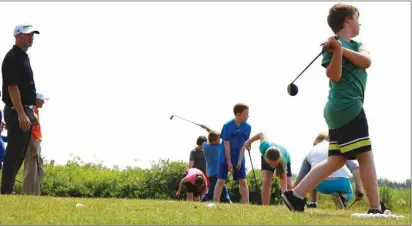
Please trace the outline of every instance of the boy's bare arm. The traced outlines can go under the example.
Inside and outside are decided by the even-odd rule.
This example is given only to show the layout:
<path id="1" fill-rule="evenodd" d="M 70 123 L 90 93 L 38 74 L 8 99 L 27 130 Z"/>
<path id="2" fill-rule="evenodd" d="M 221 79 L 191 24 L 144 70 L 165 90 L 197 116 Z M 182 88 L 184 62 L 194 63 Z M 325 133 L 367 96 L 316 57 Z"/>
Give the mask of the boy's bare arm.
<path id="1" fill-rule="evenodd" d="M 354 51 L 343 47 L 342 50 L 343 57 L 344 57 L 354 64 L 358 67 L 364 69 L 366 69 L 370 67 L 371 65 L 371 60 L 369 52 L 368 52 L 365 50 L 363 50 L 359 52 Z"/>
<path id="2" fill-rule="evenodd" d="M 284 174 L 280 176 L 280 183 L 282 195 L 285 191 L 286 193 L 287 187 L 287 176 L 285 172 Z"/>
<path id="3" fill-rule="evenodd" d="M 326 73 L 330 80 L 336 83 L 340 81 L 342 73 L 342 48 L 337 48 L 333 53 L 333 55 L 330 63 L 327 68 Z"/>
<path id="4" fill-rule="evenodd" d="M 209 134 L 212 130 L 206 126 L 205 125 L 201 125 L 201 128 L 205 129 Z"/>
<path id="5" fill-rule="evenodd" d="M 266 141 L 266 135 L 262 132 L 259 133 L 255 135 L 245 142 L 244 146 L 247 148 L 250 148 L 251 144 L 256 141 L 259 140 L 260 140 L 261 143 L 265 141 Z"/>
<path id="6" fill-rule="evenodd" d="M 230 148 L 230 142 L 228 141 L 224 141 L 225 154 L 228 165 L 231 164 Z"/>

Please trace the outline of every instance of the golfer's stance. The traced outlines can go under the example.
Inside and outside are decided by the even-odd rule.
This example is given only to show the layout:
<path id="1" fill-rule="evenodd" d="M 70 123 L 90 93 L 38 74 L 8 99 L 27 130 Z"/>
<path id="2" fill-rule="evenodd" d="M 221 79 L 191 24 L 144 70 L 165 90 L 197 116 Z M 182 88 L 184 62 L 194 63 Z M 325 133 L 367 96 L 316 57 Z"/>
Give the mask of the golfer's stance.
<path id="1" fill-rule="evenodd" d="M 350 177 L 349 170 L 350 170 L 354 177 L 356 188 L 355 193 L 357 201 L 363 198 L 363 193 L 361 187 L 361 183 L 359 169 L 359 163 L 355 160 L 347 160 L 346 165 L 336 171 L 314 188 L 311 192 L 309 202 L 307 205 L 310 208 L 315 208 L 318 206 L 317 199 L 318 199 L 317 192 L 325 194 L 332 195 L 334 201 L 337 209 L 342 209 L 347 208 L 347 204 L 353 197 L 353 189 L 349 177 Z M 314 146 L 307 155 L 303 161 L 298 175 L 294 184 L 297 186 L 310 170 L 323 161 L 327 159 L 328 155 L 329 138 L 326 133 L 321 133 L 316 138 L 314 142 Z"/>
<path id="2" fill-rule="evenodd" d="M 289 210 L 303 212 L 306 204 L 305 195 L 331 174 L 345 165 L 347 160 L 358 160 L 362 184 L 369 204 L 368 214 L 382 214 L 386 209 L 385 204 L 380 201 L 377 178 L 372 148 L 372 143 L 369 137 L 369 128 L 366 114 L 363 107 L 367 77 L 366 69 L 371 66 L 371 56 L 363 43 L 353 40 L 360 32 L 359 13 L 357 8 L 351 5 L 343 3 L 337 3 L 330 8 L 327 21 L 334 34 L 323 44 L 326 51 L 323 55 L 322 65 L 326 70 L 326 76 L 330 79 L 329 84 L 330 88 L 327 102 L 324 109 L 324 117 L 329 129 L 329 145 L 328 158 L 320 163 L 310 171 L 294 189 L 284 192 L 282 197 Z"/>
<path id="3" fill-rule="evenodd" d="M 250 148 L 252 143 L 260 139 L 260 144 L 259 148 L 261 155 L 261 167 L 263 175 L 263 186 L 261 195 L 262 201 L 262 205 L 269 205 L 270 201 L 272 182 L 273 184 L 273 175 L 276 170 L 275 175 L 280 178 L 281 191 L 284 192 L 288 189 L 292 189 L 293 186 L 290 156 L 289 152 L 282 146 L 274 143 L 269 143 L 266 138 L 265 134 L 261 132 L 253 136 L 253 137 L 246 141 L 241 150 L 242 156 L 244 155 L 245 149 L 251 150 Z"/>
<path id="4" fill-rule="evenodd" d="M 208 186 L 207 183 L 208 183 L 206 178 L 204 174 L 201 170 L 194 168 L 190 168 L 185 171 L 185 175 L 181 180 L 179 184 L 178 191 L 176 192 L 176 196 L 179 197 L 182 191 L 183 185 L 185 185 L 188 191 L 188 193 L 193 193 L 193 197 L 192 199 L 188 199 L 188 201 L 200 201 L 200 197 L 206 192 Z"/>

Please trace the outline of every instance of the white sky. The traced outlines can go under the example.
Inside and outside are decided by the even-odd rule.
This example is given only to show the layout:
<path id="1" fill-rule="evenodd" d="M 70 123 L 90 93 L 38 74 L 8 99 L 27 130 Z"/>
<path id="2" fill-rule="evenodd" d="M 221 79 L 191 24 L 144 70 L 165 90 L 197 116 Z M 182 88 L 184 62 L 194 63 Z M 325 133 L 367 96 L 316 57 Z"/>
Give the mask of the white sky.
<path id="1" fill-rule="evenodd" d="M 15 24 L 32 23 L 41 31 L 29 52 L 38 90 L 52 98 L 40 112 L 43 134 L 42 150 L 47 159 L 53 159 L 59 164 L 65 164 L 71 153 L 87 161 L 97 162 L 95 156 L 107 165 L 148 167 L 150 160 L 165 158 L 187 161 L 199 135 L 207 135 L 202 129 L 179 119 L 168 120 L 173 113 L 220 131 L 223 124 L 233 117 L 232 108 L 238 102 L 246 102 L 250 107 L 250 122 L 253 134 L 262 131 L 267 132 L 270 140 L 285 145 L 291 154 L 293 173 L 298 173 L 301 162 L 310 148 L 316 133 L 327 129 L 323 116 L 323 109 L 328 93 L 328 81 L 319 58 L 297 82 L 300 92 L 293 98 L 287 94 L 286 87 L 321 50 L 319 45 L 332 33 L 326 22 L 327 13 L 333 3 L 151 3 L 2 3 L 0 7 L 0 60 L 15 42 L 12 33 Z M 369 122 L 378 176 L 400 181 L 410 178 L 411 159 L 410 104 L 410 67 L 410 3 L 360 3 L 354 3 L 360 9 L 361 34 L 355 39 L 364 41 L 372 55 L 372 66 L 369 70 L 365 107 Z M 260 169 L 260 156 L 256 141 L 252 155 L 254 166 Z"/>

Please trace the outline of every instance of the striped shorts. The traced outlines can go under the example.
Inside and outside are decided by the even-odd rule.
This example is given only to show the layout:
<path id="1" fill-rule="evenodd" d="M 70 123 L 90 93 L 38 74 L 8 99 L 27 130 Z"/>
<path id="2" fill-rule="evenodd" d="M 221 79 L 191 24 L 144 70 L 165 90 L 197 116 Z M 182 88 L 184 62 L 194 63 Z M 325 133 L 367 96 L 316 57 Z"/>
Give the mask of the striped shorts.
<path id="1" fill-rule="evenodd" d="M 344 156 L 350 160 L 355 160 L 357 154 L 370 151 L 372 150 L 371 142 L 369 137 L 369 133 L 367 119 L 364 110 L 362 109 L 358 116 L 349 123 L 337 129 L 329 130 L 329 151 L 328 156 Z"/>

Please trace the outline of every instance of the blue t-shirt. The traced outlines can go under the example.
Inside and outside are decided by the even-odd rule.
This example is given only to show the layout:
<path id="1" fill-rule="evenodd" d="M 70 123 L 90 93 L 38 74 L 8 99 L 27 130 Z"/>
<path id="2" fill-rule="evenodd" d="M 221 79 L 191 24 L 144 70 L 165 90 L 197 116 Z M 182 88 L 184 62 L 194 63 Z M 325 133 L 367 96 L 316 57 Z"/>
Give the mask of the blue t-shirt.
<path id="1" fill-rule="evenodd" d="M 217 176 L 218 170 L 218 162 L 219 154 L 221 151 L 223 147 L 222 144 L 209 144 L 206 142 L 205 141 L 202 145 L 204 157 L 206 161 L 206 170 L 208 177 Z"/>
<path id="2" fill-rule="evenodd" d="M 251 126 L 246 122 L 241 123 L 239 127 L 236 124 L 234 119 L 232 119 L 223 126 L 221 133 L 222 145 L 223 147 L 221 151 L 220 158 L 219 158 L 221 162 L 226 163 L 226 159 L 224 147 L 224 141 L 229 141 L 230 145 L 230 152 L 232 164 L 237 164 L 238 159 L 241 147 L 244 145 L 245 141 L 249 139 L 251 131 Z M 242 163 L 245 163 L 245 159 L 243 156 Z"/>
<path id="3" fill-rule="evenodd" d="M 262 157 L 264 157 L 264 155 L 267 149 L 273 146 L 277 147 L 280 151 L 281 155 L 282 155 L 285 162 L 285 166 L 289 163 L 291 163 L 290 156 L 288 152 L 285 147 L 282 146 L 278 144 L 274 143 L 270 143 L 267 141 L 265 141 L 260 144 L 259 149 L 261 153 Z"/>

